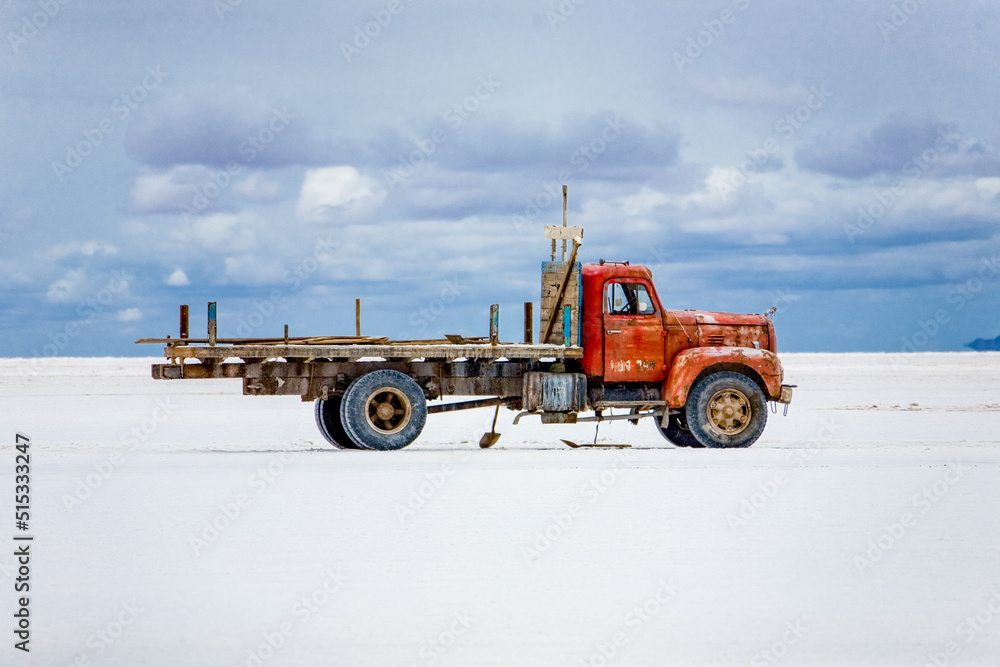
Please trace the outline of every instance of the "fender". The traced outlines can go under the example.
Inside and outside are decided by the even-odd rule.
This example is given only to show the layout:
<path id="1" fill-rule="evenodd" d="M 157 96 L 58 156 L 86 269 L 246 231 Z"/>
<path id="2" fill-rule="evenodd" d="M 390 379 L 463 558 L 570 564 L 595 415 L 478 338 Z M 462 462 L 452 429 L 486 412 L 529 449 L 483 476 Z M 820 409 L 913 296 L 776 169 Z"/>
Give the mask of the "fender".
<path id="1" fill-rule="evenodd" d="M 777 400 L 781 395 L 781 387 L 783 372 L 780 361 L 776 354 L 768 350 L 751 348 L 715 347 L 698 347 L 683 351 L 675 357 L 661 393 L 670 408 L 679 408 L 685 405 L 689 391 L 700 374 L 707 368 L 717 365 L 724 366 L 719 370 L 731 370 L 734 365 L 752 369 L 763 381 L 766 387 L 765 393 L 767 400 Z"/>

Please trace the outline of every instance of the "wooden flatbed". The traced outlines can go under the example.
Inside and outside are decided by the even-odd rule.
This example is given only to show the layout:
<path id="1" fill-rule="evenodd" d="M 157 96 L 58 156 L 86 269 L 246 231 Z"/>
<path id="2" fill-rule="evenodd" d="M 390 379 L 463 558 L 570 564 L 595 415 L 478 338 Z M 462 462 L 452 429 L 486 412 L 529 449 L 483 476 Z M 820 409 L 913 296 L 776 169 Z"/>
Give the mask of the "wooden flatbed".
<path id="1" fill-rule="evenodd" d="M 141 343 L 165 343 L 164 356 L 169 359 L 180 360 L 213 360 L 217 362 L 230 358 L 246 360 L 285 359 L 307 360 L 320 359 L 335 359 L 339 361 L 357 361 L 362 359 L 449 360 L 463 359 L 478 360 L 530 360 L 549 359 L 560 360 L 582 358 L 583 348 L 576 346 L 569 347 L 550 344 L 475 343 L 457 344 L 448 343 L 434 344 L 411 344 L 403 342 L 384 344 L 337 344 L 333 345 L 299 344 L 210 345 L 192 344 L 182 339 L 142 339 Z"/>

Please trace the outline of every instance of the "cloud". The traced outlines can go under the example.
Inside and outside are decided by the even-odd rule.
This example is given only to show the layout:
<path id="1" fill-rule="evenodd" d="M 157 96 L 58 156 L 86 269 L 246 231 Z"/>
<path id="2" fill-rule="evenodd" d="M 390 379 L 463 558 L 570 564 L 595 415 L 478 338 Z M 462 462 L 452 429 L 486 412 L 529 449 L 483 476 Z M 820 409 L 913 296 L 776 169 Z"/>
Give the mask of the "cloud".
<path id="1" fill-rule="evenodd" d="M 796 159 L 800 167 L 807 170 L 853 180 L 858 180 L 880 173 L 900 172 L 908 162 L 934 146 L 941 136 L 947 136 L 946 126 L 928 119 L 915 119 L 905 114 L 897 114 L 876 126 L 867 134 L 844 130 L 830 133 L 813 144 L 796 152 Z"/>
<path id="2" fill-rule="evenodd" d="M 116 246 L 109 244 L 105 244 L 92 240 L 81 243 L 77 242 L 57 245 L 50 250 L 50 254 L 57 259 L 61 259 L 77 254 L 89 257 L 98 256 L 105 256 L 115 254 L 119 251 Z"/>
<path id="3" fill-rule="evenodd" d="M 196 201 L 201 189 L 207 184 L 212 182 L 212 170 L 199 165 L 175 167 L 164 173 L 149 173 L 138 176 L 130 192 L 130 205 L 133 212 L 140 213 L 178 213 L 183 210 L 189 209 L 193 211 L 202 210 L 195 205 L 201 201 Z M 205 208 L 212 201 L 205 197 Z"/>
<path id="4" fill-rule="evenodd" d="M 118 311 L 115 315 L 115 320 L 119 322 L 126 322 L 137 321 L 143 318 L 143 312 L 138 308 L 129 308 Z"/>
<path id="5" fill-rule="evenodd" d="M 87 290 L 89 282 L 84 268 L 70 270 L 61 278 L 50 284 L 46 294 L 46 300 L 51 303 L 62 304 L 80 301 Z"/>
<path id="6" fill-rule="evenodd" d="M 278 102 L 253 93 L 248 87 L 220 85 L 194 88 L 145 110 L 129 126 L 126 138 L 126 148 L 130 157 L 143 164 L 163 168 L 179 165 L 203 165 L 221 169 L 233 162 L 267 168 L 291 165 L 311 165 L 333 161 L 334 151 L 331 142 L 310 137 L 304 121 L 293 111 Z"/>
<path id="7" fill-rule="evenodd" d="M 809 91 L 803 86 L 779 86 L 759 76 L 737 80 L 725 77 L 714 79 L 695 79 L 690 86 L 697 92 L 707 98 L 725 106 L 738 107 L 766 107 L 783 109 L 801 104 L 809 96 Z"/>
<path id="8" fill-rule="evenodd" d="M 186 286 L 190 284 L 188 277 L 184 271 L 180 268 L 176 268 L 168 277 L 165 282 L 168 286 Z"/>
<path id="9" fill-rule="evenodd" d="M 677 163 L 680 143 L 680 132 L 673 124 L 658 122 L 650 126 L 641 124 L 612 110 L 594 113 L 569 115 L 556 124 L 522 121 L 509 114 L 479 112 L 454 130 L 445 123 L 427 128 L 412 139 L 403 141 L 398 133 L 383 133 L 378 142 L 370 145 L 397 152 L 386 161 L 396 165 L 426 146 L 418 161 L 435 162 L 444 169 L 489 173 L 518 172 L 551 173 L 553 179 L 563 170 L 582 178 L 639 179 L 647 177 L 652 169 L 659 169 Z M 436 129 L 443 141 L 433 141 Z"/>
<path id="10" fill-rule="evenodd" d="M 259 172 L 255 172 L 244 180 L 235 182 L 232 187 L 234 192 L 247 200 L 258 203 L 269 203 L 277 200 L 280 190 L 280 186 L 277 182 L 267 179 L 263 173 Z"/>
<path id="11" fill-rule="evenodd" d="M 297 213 L 300 219 L 313 222 L 326 220 L 330 212 L 334 209 L 350 210 L 365 202 L 379 199 L 380 195 L 373 190 L 373 181 L 353 167 L 339 166 L 310 170 L 306 173 L 297 206 Z"/>

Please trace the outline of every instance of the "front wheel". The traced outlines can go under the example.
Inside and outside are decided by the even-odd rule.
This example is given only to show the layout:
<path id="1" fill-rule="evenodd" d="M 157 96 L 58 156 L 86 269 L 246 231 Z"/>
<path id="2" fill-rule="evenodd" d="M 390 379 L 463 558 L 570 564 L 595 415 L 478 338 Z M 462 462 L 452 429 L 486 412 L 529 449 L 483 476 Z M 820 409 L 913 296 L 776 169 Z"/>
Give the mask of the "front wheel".
<path id="1" fill-rule="evenodd" d="M 394 370 L 377 370 L 355 379 L 345 391 L 341 404 L 341 419 L 344 429 L 350 440 L 360 448 L 372 450 L 395 450 L 403 448 L 412 443 L 420 434 L 425 424 L 427 413 L 425 396 L 419 385 L 409 376 Z"/>
<path id="2" fill-rule="evenodd" d="M 757 384 L 742 374 L 727 371 L 712 374 L 699 381 L 690 392 L 685 409 L 686 420 L 692 434 L 703 446 L 711 448 L 734 448 L 749 447 L 760 437 L 766 424 L 767 417 L 766 400 L 762 391 Z"/>
<path id="3" fill-rule="evenodd" d="M 702 448 L 703 446 L 694 436 L 689 429 L 682 414 L 671 414 L 668 419 L 668 426 L 664 428 L 659 420 L 655 420 L 657 428 L 663 437 L 672 444 L 678 447 Z"/>

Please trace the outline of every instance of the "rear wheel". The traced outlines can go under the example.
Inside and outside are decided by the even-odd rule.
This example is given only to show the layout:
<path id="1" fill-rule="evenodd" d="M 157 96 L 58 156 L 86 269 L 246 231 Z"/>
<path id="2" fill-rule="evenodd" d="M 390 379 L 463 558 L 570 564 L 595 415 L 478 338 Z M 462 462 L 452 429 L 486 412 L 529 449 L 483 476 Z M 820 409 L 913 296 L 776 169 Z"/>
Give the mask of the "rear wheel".
<path id="1" fill-rule="evenodd" d="M 354 380 L 345 392 L 341 405 L 341 420 L 345 431 L 350 440 L 360 448 L 375 450 L 396 450 L 411 444 L 420 434 L 424 426 L 427 414 L 425 397 L 421 388 L 412 378 L 400 372 L 391 370 L 380 370 L 369 373 Z"/>
<path id="2" fill-rule="evenodd" d="M 317 426 L 323 436 L 330 444 L 339 449 L 359 449 L 346 434 L 343 427 L 340 410 L 342 397 L 338 396 L 332 396 L 325 400 L 319 398 L 315 402 L 315 415 Z"/>
<path id="3" fill-rule="evenodd" d="M 712 448 L 732 448 L 749 447 L 759 438 L 763 431 L 767 420 L 766 400 L 762 391 L 757 384 L 742 374 L 727 371 L 712 374 L 699 381 L 690 392 L 685 410 L 686 420 L 692 434 L 704 446 Z"/>
<path id="4" fill-rule="evenodd" d="M 688 428 L 685 420 L 683 414 L 671 414 L 668 419 L 668 426 L 663 428 L 660 421 L 656 419 L 656 427 L 664 438 L 677 447 L 683 447 L 702 448 L 703 446 L 694 436 Z"/>

